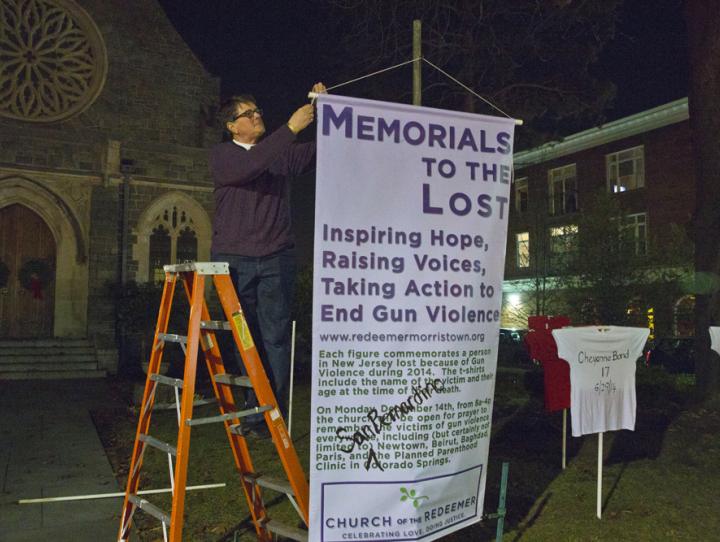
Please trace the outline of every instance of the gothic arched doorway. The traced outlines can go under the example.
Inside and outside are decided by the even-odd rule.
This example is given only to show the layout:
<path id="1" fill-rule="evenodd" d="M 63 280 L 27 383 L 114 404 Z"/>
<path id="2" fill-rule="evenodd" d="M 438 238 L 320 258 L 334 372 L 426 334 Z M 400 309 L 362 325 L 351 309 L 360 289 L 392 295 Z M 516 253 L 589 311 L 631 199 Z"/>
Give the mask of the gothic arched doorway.
<path id="1" fill-rule="evenodd" d="M 32 338 L 51 337 L 53 333 L 54 300 L 56 257 L 56 242 L 50 229 L 40 216 L 25 206 L 18 204 L 13 204 L 0 209 L 0 338 Z"/>

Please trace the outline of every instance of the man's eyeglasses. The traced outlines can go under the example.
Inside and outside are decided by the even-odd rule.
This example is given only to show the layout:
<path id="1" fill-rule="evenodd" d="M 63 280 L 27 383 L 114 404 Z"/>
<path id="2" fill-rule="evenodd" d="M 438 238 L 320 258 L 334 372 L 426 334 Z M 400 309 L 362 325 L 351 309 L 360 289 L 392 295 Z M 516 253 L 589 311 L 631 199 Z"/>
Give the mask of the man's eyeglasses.
<path id="1" fill-rule="evenodd" d="M 257 108 L 253 109 L 250 109 L 243 112 L 234 116 L 232 119 L 233 122 L 240 118 L 246 118 L 251 119 L 256 113 L 260 116 L 262 116 L 263 112 L 261 108 Z"/>

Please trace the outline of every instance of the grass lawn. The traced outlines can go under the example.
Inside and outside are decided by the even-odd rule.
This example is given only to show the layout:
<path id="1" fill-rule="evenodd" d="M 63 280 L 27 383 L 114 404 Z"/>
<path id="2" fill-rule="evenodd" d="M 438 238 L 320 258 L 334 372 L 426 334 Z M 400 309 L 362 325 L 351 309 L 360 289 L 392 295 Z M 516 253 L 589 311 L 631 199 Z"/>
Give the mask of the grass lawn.
<path id="1" fill-rule="evenodd" d="M 595 518 L 597 435 L 568 439 L 568 468 L 561 471 L 561 413 L 546 414 L 542 407 L 542 392 L 538 384 L 539 373 L 498 373 L 485 505 L 486 514 L 496 510 L 501 462 L 510 461 L 505 540 L 540 541 L 650 541 L 679 540 L 720 541 L 720 402 L 702 407 L 689 405 L 691 383 L 688 378 L 639 367 L 637 377 L 638 408 L 636 430 L 604 434 L 603 520 Z M 194 541 L 249 541 L 255 538 L 225 435 L 220 423 L 193 427 L 188 485 L 227 482 L 226 488 L 187 492 L 184 539 Z M 124 488 L 138 415 L 129 404 L 131 382 L 117 380 L 116 389 L 126 401 L 92 413 L 118 480 Z M 294 442 L 304 466 L 308 469 L 310 385 L 298 385 L 295 392 Z M 141 489 L 170 486 L 166 455 L 151 448 L 146 452 Z M 442 539 L 450 542 L 494 540 L 496 521 L 485 521 Z M 173 443 L 178 429 L 174 411 L 155 411 L 151 431 L 153 436 Z M 257 471 L 277 472 L 275 449 L 269 441 L 249 442 Z M 298 517 L 285 497 L 265 491 L 270 517 L 295 525 Z M 135 516 L 133 539 L 148 541 L 163 540 L 158 521 L 139 512 Z M 171 499 L 154 495 L 147 499 L 169 512 Z M 215 406 L 196 410 L 195 417 L 216 414 Z"/>

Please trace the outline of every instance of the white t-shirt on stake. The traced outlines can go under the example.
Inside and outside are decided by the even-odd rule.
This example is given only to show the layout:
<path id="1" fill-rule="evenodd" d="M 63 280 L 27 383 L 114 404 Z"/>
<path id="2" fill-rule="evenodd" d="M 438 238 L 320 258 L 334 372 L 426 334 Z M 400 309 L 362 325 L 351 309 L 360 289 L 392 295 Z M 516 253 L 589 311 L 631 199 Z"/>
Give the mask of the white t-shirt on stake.
<path id="1" fill-rule="evenodd" d="M 710 327 L 709 330 L 711 341 L 711 348 L 720 355 L 720 327 Z"/>
<path id="2" fill-rule="evenodd" d="M 642 328 L 611 326 L 590 326 L 558 329 L 551 331 L 558 347 L 558 355 L 570 365 L 572 435 L 576 437 L 581 435 L 621 429 L 634 430 L 636 414 L 636 399 L 635 380 L 636 362 L 649 335 L 649 330 Z"/>

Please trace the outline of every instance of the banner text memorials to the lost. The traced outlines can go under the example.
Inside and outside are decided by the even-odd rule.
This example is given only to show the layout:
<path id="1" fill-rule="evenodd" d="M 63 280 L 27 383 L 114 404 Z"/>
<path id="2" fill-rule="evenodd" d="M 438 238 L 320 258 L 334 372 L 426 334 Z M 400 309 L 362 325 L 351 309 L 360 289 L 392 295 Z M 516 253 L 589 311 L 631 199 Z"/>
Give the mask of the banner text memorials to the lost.
<path id="1" fill-rule="evenodd" d="M 311 454 L 311 539 L 325 542 L 337 540 L 432 540 L 481 519 L 495 374 L 512 157 L 513 120 L 325 95 L 318 102 L 318 156 L 314 275 L 312 443 Z"/>

